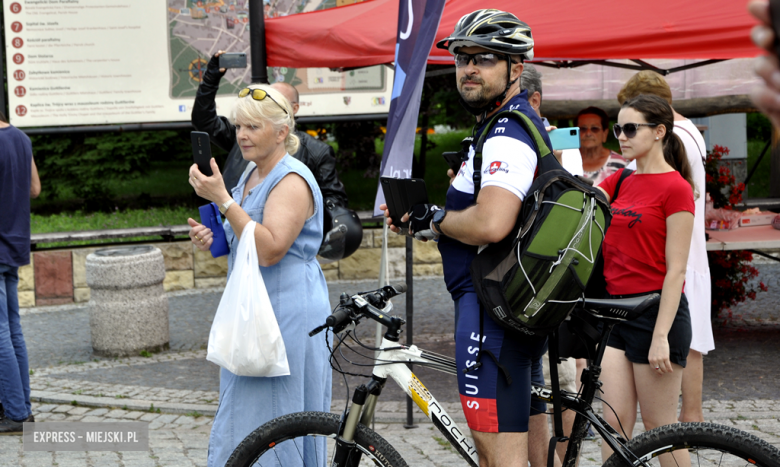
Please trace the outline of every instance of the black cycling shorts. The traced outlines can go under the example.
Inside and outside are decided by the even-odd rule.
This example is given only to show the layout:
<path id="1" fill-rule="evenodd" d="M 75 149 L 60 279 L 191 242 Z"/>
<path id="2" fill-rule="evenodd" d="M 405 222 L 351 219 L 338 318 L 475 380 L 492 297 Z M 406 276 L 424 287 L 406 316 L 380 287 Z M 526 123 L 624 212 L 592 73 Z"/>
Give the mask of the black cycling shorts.
<path id="1" fill-rule="evenodd" d="M 614 326 L 607 345 L 624 351 L 626 356 L 631 363 L 649 364 L 648 355 L 660 305 L 656 305 L 643 313 L 640 317 L 633 321 L 621 322 Z M 684 293 L 680 297 L 680 302 L 675 319 L 668 335 L 668 339 L 670 350 L 670 362 L 686 367 L 692 336 L 691 322 L 687 299 Z M 617 299 L 620 296 L 612 296 Z"/>

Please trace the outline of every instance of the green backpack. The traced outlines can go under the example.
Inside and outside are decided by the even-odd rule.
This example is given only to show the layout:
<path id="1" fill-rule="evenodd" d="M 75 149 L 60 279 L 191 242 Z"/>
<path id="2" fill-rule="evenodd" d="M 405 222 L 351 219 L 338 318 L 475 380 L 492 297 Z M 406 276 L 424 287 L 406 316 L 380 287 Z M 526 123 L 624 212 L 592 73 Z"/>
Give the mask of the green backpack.
<path id="1" fill-rule="evenodd" d="M 470 266 L 472 279 L 481 304 L 493 320 L 506 329 L 529 336 L 543 337 L 554 331 L 570 314 L 579 298 L 583 296 L 591 278 L 604 279 L 600 261 L 602 240 L 611 220 L 610 206 L 602 192 L 566 171 L 555 158 L 532 121 L 520 111 L 504 111 L 494 116 L 479 136 L 475 146 L 474 167 L 475 199 L 478 193 L 481 178 L 482 150 L 489 131 L 500 118 L 508 117 L 517 119 L 534 141 L 537 158 L 537 173 L 525 199 L 513 231 L 502 241 L 482 247 Z"/>

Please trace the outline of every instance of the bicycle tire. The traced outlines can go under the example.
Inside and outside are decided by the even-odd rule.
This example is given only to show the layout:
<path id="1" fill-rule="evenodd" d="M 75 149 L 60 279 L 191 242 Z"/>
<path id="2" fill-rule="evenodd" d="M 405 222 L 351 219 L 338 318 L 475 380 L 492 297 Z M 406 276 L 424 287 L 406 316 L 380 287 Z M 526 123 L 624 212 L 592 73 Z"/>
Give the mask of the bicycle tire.
<path id="1" fill-rule="evenodd" d="M 330 465 L 330 462 L 320 462 L 331 457 L 341 417 L 335 414 L 320 412 L 301 412 L 286 415 L 272 420 L 257 428 L 238 445 L 226 463 L 226 467 L 247 467 L 257 465 L 261 466 L 269 464 L 278 465 L 283 461 L 279 458 L 280 450 L 285 449 L 281 456 L 292 465 Z M 376 433 L 363 425 L 359 425 L 355 434 L 355 443 L 363 454 L 361 465 L 373 465 L 385 467 L 408 467 L 405 461 L 389 443 Z M 316 452 L 317 461 L 311 463 L 311 452 L 301 454 L 302 438 L 325 437 L 329 442 L 327 453 Z M 265 462 L 261 457 L 267 453 L 270 457 L 270 462 Z M 294 458 L 297 451 L 298 459 Z M 289 446 L 292 441 L 293 447 Z"/>
<path id="2" fill-rule="evenodd" d="M 688 449 L 691 457 L 691 465 L 709 465 L 723 467 L 753 465 L 761 467 L 780 467 L 780 450 L 755 436 L 732 427 L 711 423 L 690 422 L 663 426 L 644 433 L 632 439 L 626 447 L 641 460 L 634 462 L 634 466 L 645 465 L 654 467 L 660 465 L 657 456 L 664 453 Z M 625 467 L 622 459 L 613 454 L 604 465 L 604 467 Z"/>

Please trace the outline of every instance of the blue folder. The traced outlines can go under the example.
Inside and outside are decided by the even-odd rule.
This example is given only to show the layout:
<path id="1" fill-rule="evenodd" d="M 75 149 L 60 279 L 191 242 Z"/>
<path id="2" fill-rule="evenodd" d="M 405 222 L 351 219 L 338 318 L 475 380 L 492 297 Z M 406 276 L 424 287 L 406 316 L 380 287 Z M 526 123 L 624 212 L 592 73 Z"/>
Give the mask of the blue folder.
<path id="1" fill-rule="evenodd" d="M 201 223 L 212 231 L 213 235 L 213 241 L 210 250 L 213 257 L 219 257 L 229 254 L 229 249 L 224 229 L 222 224 L 222 220 L 217 203 L 212 203 L 199 207 Z"/>

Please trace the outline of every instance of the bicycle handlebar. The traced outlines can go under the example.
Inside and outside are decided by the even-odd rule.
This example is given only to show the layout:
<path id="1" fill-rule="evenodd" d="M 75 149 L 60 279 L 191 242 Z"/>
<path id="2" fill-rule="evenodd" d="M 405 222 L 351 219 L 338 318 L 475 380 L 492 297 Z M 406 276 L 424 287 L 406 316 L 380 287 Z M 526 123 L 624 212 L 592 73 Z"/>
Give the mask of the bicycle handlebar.
<path id="1" fill-rule="evenodd" d="M 327 318 L 325 322 L 325 326 L 331 327 L 335 326 L 339 324 L 349 317 L 349 309 L 341 307 L 334 312 L 329 316 Z"/>
<path id="2" fill-rule="evenodd" d="M 308 336 L 314 336 L 326 328 L 330 327 L 334 329 L 334 332 L 340 332 L 346 322 L 350 320 L 353 312 L 359 315 L 367 316 L 389 327 L 395 324 L 394 320 L 403 323 L 401 319 L 387 316 L 380 310 L 386 306 L 386 301 L 395 296 L 406 292 L 407 288 L 406 284 L 400 284 L 398 285 L 390 285 L 368 292 L 363 292 L 350 296 L 346 293 L 342 293 L 339 306 L 331 315 L 326 318 L 325 324 L 319 326 L 310 332 Z"/>

